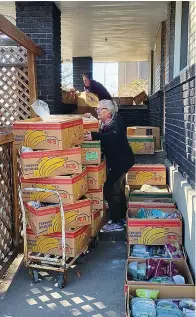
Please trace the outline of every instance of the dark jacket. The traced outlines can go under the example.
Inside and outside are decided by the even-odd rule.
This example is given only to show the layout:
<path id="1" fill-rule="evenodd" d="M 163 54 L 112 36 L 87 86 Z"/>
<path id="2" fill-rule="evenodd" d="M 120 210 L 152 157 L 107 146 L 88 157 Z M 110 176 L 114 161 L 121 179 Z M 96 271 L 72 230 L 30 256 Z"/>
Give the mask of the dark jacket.
<path id="1" fill-rule="evenodd" d="M 97 95 L 99 100 L 105 100 L 103 99 L 112 100 L 112 97 L 111 96 L 105 87 L 100 83 L 94 80 L 91 80 L 91 85 L 88 87 L 85 86 L 84 89 L 89 91 L 89 92 L 94 94 Z"/>
<path id="2" fill-rule="evenodd" d="M 101 129 L 99 133 L 96 132 L 92 132 L 92 140 L 101 140 L 102 150 L 106 159 L 107 167 L 110 171 L 108 177 L 107 182 L 113 183 L 125 173 L 127 173 L 130 168 L 134 165 L 135 161 L 134 155 L 132 150 L 128 143 L 128 142 L 124 126 L 121 117 L 117 114 L 115 114 L 113 119 L 109 125 L 105 126 Z"/>

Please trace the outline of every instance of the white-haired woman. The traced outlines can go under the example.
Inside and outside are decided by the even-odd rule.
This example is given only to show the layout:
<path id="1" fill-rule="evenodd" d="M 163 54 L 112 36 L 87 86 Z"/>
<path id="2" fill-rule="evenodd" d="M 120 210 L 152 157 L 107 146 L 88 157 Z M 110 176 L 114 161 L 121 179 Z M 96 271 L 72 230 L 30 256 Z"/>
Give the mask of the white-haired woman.
<path id="1" fill-rule="evenodd" d="M 93 132 L 85 136 L 85 140 L 100 140 L 101 142 L 102 150 L 105 156 L 107 165 L 107 179 L 104 188 L 104 194 L 109 206 L 109 223 L 103 227 L 102 230 L 107 232 L 114 231 L 120 231 L 124 229 L 122 221 L 125 217 L 127 206 L 126 207 L 125 188 L 125 175 L 129 169 L 133 166 L 135 162 L 134 155 L 131 148 L 128 143 L 124 126 L 121 117 L 117 114 L 118 109 L 117 105 L 111 100 L 100 100 L 97 109 L 98 117 L 100 121 L 100 132 Z"/>

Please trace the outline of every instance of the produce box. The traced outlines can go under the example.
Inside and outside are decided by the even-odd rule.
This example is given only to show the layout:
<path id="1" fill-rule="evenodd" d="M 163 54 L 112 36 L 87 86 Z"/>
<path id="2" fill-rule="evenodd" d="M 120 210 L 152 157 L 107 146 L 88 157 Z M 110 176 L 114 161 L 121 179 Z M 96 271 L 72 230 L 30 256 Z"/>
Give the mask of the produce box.
<path id="1" fill-rule="evenodd" d="M 158 164 L 152 164 L 154 165 L 148 164 L 136 164 L 128 171 L 127 180 L 129 186 L 130 184 L 131 189 L 135 187 L 135 186 L 147 184 L 150 185 L 166 185 L 166 168 L 164 165 Z"/>
<path id="2" fill-rule="evenodd" d="M 89 165 L 100 164 L 101 162 L 101 142 L 99 141 L 86 141 L 81 144 L 82 152 L 82 164 L 85 165 Z"/>
<path id="3" fill-rule="evenodd" d="M 87 170 L 88 180 L 88 188 L 89 190 L 94 189 L 98 189 L 102 188 L 106 180 L 106 163 L 104 160 L 102 163 L 96 166 L 90 165 L 86 166 Z"/>
<path id="4" fill-rule="evenodd" d="M 27 228 L 27 244 L 28 252 L 32 251 L 33 252 L 38 252 L 47 254 L 56 255 L 62 256 L 62 233 L 56 233 L 45 235 L 40 236 L 36 236 L 33 231 L 29 228 Z M 83 249 L 87 246 L 90 241 L 91 235 L 91 226 L 83 226 L 83 227 L 71 229 L 66 230 L 65 236 L 66 250 L 66 257 L 75 257 L 81 253 Z"/>
<path id="5" fill-rule="evenodd" d="M 97 115 L 96 108 L 98 104 L 99 100 L 97 96 L 91 93 L 86 92 L 82 92 L 78 94 L 78 113 L 80 114 L 91 113 L 96 119 L 97 117 Z"/>
<path id="6" fill-rule="evenodd" d="M 22 189 L 27 188 L 42 188 L 54 190 L 58 191 L 61 196 L 63 204 L 74 203 L 80 198 L 85 195 L 88 189 L 87 178 L 87 172 L 85 168 L 82 173 L 75 175 L 59 176 L 48 178 L 38 178 L 26 179 L 22 178 L 21 183 Z M 23 201 L 38 201 L 46 203 L 58 203 L 58 197 L 52 193 L 32 192 L 28 191 L 23 194 Z"/>
<path id="7" fill-rule="evenodd" d="M 55 116 L 51 116 L 51 119 L 47 121 L 42 121 L 41 118 L 33 118 L 14 122 L 13 124 L 14 144 L 16 148 L 20 148 L 23 146 L 32 148 L 34 150 L 61 150 L 75 146 L 81 144 L 84 139 L 83 120 L 79 117 L 72 118 L 66 117 L 62 120 Z"/>
<path id="8" fill-rule="evenodd" d="M 127 215 L 127 235 L 128 243 L 132 245 L 138 244 L 153 245 L 162 245 L 168 243 L 177 242 L 182 246 L 182 219 L 181 215 L 179 211 L 174 209 L 168 208 L 163 209 L 163 211 L 171 214 L 175 212 L 179 215 L 179 218 L 173 219 L 146 219 L 132 218 L 136 217 L 138 212 L 140 208 L 137 210 L 132 211 L 128 210 Z M 153 209 L 155 208 L 150 208 Z"/>
<path id="9" fill-rule="evenodd" d="M 174 284 L 159 283 L 144 281 L 138 281 L 134 280 L 129 276 L 128 271 L 128 265 L 131 263 L 136 262 L 141 263 L 145 263 L 146 259 L 137 258 L 135 259 L 128 259 L 126 263 L 126 284 L 129 285 L 146 285 L 147 288 L 151 289 L 151 285 L 170 285 L 172 288 L 178 285 L 179 288 L 179 285 L 182 287 L 183 287 L 186 285 L 190 285 L 188 286 L 194 285 L 191 273 L 190 272 L 189 268 L 185 260 L 184 259 L 178 260 L 170 259 L 166 259 L 162 260 L 166 263 L 170 263 L 173 262 L 178 270 L 180 275 L 184 277 L 185 281 L 185 284 Z M 156 262 L 160 261 L 160 259 L 152 259 Z"/>
<path id="10" fill-rule="evenodd" d="M 128 142 L 132 149 L 134 154 L 142 155 L 145 154 L 151 155 L 149 154 L 154 154 L 155 149 L 155 138 L 152 136 L 135 136 L 131 137 L 128 137 Z"/>
<path id="11" fill-rule="evenodd" d="M 82 172 L 82 151 L 80 147 L 77 147 L 64 150 L 58 150 L 54 151 L 50 150 L 40 151 L 24 152 L 20 154 L 20 159 L 22 174 L 24 179 L 33 178 L 37 178 L 50 177 L 73 174 L 77 174 Z"/>
<path id="12" fill-rule="evenodd" d="M 137 95 L 133 98 L 136 104 L 137 105 L 138 105 L 145 102 L 146 100 L 147 102 L 147 95 L 145 91 L 143 91 Z"/>
<path id="13" fill-rule="evenodd" d="M 140 209 L 142 208 L 147 209 L 158 209 L 163 211 L 168 210 L 172 211 L 171 212 L 175 211 L 176 207 L 175 203 L 165 203 L 147 202 L 134 202 L 130 201 L 128 204 L 128 208 L 131 213 L 135 213 L 136 212 Z"/>
<path id="14" fill-rule="evenodd" d="M 160 129 L 159 127 L 145 126 L 134 126 L 132 127 L 127 127 L 127 135 L 128 137 L 133 136 L 148 136 L 153 135 L 155 139 L 155 150 L 159 150 L 161 149 L 160 136 Z"/>
<path id="15" fill-rule="evenodd" d="M 88 118 L 84 116 L 82 116 L 84 131 L 85 132 L 99 132 L 99 122 L 97 118 L 96 120 L 96 118 L 92 116 L 93 117 Z"/>
<path id="16" fill-rule="evenodd" d="M 159 299 L 167 299 L 165 300 L 172 299 L 176 299 L 181 300 L 185 298 L 188 299 L 194 299 L 195 297 L 195 287 L 193 286 L 183 285 L 183 287 L 179 287 L 178 285 L 173 285 L 172 287 L 169 285 L 163 284 L 165 285 L 159 285 L 161 284 L 155 285 L 154 284 L 149 286 L 151 290 L 159 291 L 158 298 Z M 145 290 L 150 289 L 146 286 L 148 285 L 140 285 L 129 285 L 125 285 L 125 305 L 126 317 L 132 317 L 130 306 L 130 302 L 132 298 L 137 297 L 136 292 L 136 290 L 141 289 Z"/>
<path id="17" fill-rule="evenodd" d="M 97 235 L 100 230 L 102 226 L 103 210 L 94 210 L 92 213 L 92 227 L 91 236 L 93 237 Z"/>
<path id="18" fill-rule="evenodd" d="M 168 257 L 170 256 L 166 257 L 166 256 L 164 257 L 160 257 L 163 259 L 173 259 L 177 260 L 186 259 L 187 257 L 187 255 L 186 254 L 183 246 L 180 246 L 178 243 L 178 245 L 180 248 L 182 255 L 182 257 L 176 258 L 178 257 L 173 258 L 175 257 Z M 131 250 L 133 250 L 134 245 L 127 244 L 127 258 L 130 259 L 135 259 L 139 257 L 134 256 L 131 254 Z M 150 245 L 146 247 L 151 247 L 164 248 L 165 245 L 153 245 L 155 246 Z M 155 259 L 159 257 L 158 256 L 154 256 L 151 258 Z M 150 256 L 150 254 L 148 258 L 152 257 Z M 141 256 L 140 258 L 142 258 Z"/>
<path id="19" fill-rule="evenodd" d="M 133 97 L 119 97 L 120 105 L 133 105 Z"/>
<path id="20" fill-rule="evenodd" d="M 130 190 L 130 192 L 129 197 L 130 201 L 144 201 L 156 199 L 164 200 L 168 201 L 168 202 L 172 200 L 172 193 L 168 185 L 159 185 L 158 188 L 164 190 L 162 191 L 154 191 L 150 192 L 146 191 L 139 191 L 141 187 L 142 186 L 138 186 L 137 192 L 136 190 Z"/>
<path id="21" fill-rule="evenodd" d="M 36 235 L 41 235 L 53 233 L 62 231 L 62 226 L 61 215 L 59 205 L 48 205 L 38 208 L 33 207 L 28 201 L 25 205 L 26 210 L 28 214 L 28 218 L 30 226 Z M 91 199 L 85 199 L 79 200 L 73 204 L 64 205 L 65 227 L 70 228 L 79 227 L 91 224 Z"/>
<path id="22" fill-rule="evenodd" d="M 91 206 L 93 211 L 96 210 L 102 210 L 104 206 L 103 199 L 103 189 L 101 188 L 102 189 L 88 190 L 89 191 L 85 194 L 86 196 L 87 197 L 91 199 Z"/>

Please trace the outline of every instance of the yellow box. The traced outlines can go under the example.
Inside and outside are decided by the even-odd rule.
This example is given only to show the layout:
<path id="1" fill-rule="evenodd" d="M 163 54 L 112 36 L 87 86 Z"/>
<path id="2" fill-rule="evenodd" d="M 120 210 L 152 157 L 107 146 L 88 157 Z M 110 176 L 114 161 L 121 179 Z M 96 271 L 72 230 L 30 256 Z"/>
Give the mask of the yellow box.
<path id="1" fill-rule="evenodd" d="M 82 151 L 80 147 L 77 147 L 64 150 L 60 150 L 52 151 L 53 150 L 39 151 L 25 152 L 21 153 L 20 158 L 22 174 L 25 179 L 32 178 L 52 177 L 57 176 L 73 174 L 77 174 L 82 172 Z"/>
<path id="2" fill-rule="evenodd" d="M 59 205 L 52 205 L 44 206 L 39 208 L 35 208 L 27 202 L 25 206 L 28 216 L 29 224 L 33 231 L 37 235 L 43 235 L 62 231 L 62 226 L 61 215 Z M 65 227 L 70 228 L 79 227 L 91 224 L 91 199 L 85 199 L 79 200 L 73 204 L 64 205 Z"/>
<path id="3" fill-rule="evenodd" d="M 83 142 L 84 138 L 83 121 L 79 116 L 74 118 L 66 117 L 62 120 L 55 116 L 51 116 L 51 119 L 47 121 L 42 121 L 41 118 L 33 118 L 14 122 L 13 125 L 14 143 L 17 149 L 23 146 L 32 148 L 34 150 L 61 150 L 75 146 L 80 144 Z"/>
<path id="4" fill-rule="evenodd" d="M 88 188 L 89 190 L 94 189 L 100 189 L 104 184 L 106 180 L 106 163 L 104 160 L 100 165 L 94 166 L 92 165 L 86 166 L 87 170 L 88 180 Z"/>
<path id="5" fill-rule="evenodd" d="M 85 165 L 89 165 L 100 164 L 101 162 L 101 142 L 99 141 L 86 141 L 81 144 L 82 152 L 82 164 Z"/>
<path id="6" fill-rule="evenodd" d="M 129 184 L 132 189 L 135 186 L 147 184 L 150 185 L 166 185 L 166 168 L 164 165 L 158 164 L 151 165 L 151 164 L 136 164 L 128 171 L 127 180 L 128 186 Z"/>
<path id="7" fill-rule="evenodd" d="M 103 190 L 102 188 L 100 189 L 88 190 L 87 194 L 86 192 L 86 197 L 90 198 L 91 200 L 91 207 L 93 211 L 96 210 L 102 210 L 104 206 L 102 205 L 104 205 L 103 200 Z"/>
<path id="8" fill-rule="evenodd" d="M 135 136 L 133 137 L 128 137 L 128 142 L 132 149 L 134 154 L 139 154 L 137 155 L 145 154 L 149 154 L 147 155 L 154 154 L 155 150 L 155 138 L 152 136 Z"/>
<path id="9" fill-rule="evenodd" d="M 36 236 L 31 228 L 27 228 L 27 244 L 28 252 L 32 251 L 33 252 L 38 252 L 47 254 L 56 255 L 62 256 L 62 233 L 55 233 L 47 235 L 40 236 Z M 67 257 L 75 257 L 81 253 L 83 249 L 87 246 L 90 241 L 91 235 L 91 226 L 83 226 L 83 227 L 66 230 L 65 238 L 66 248 L 65 247 Z"/>
<path id="10" fill-rule="evenodd" d="M 85 195 L 88 190 L 87 177 L 87 172 L 84 168 L 83 172 L 77 175 L 58 176 L 49 178 L 40 178 L 26 179 L 22 178 L 21 183 L 22 188 L 42 188 L 54 190 L 58 191 L 61 196 L 63 204 L 74 203 L 80 198 Z M 23 201 L 37 201 L 49 203 L 58 203 L 58 197 L 52 193 L 43 193 L 38 191 L 36 192 L 25 192 L 23 195 Z"/>

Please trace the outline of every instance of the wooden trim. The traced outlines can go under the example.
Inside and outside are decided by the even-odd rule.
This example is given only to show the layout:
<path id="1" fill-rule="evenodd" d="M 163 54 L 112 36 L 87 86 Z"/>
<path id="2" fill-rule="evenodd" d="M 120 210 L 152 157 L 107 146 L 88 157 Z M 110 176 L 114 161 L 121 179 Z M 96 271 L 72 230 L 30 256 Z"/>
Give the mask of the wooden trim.
<path id="1" fill-rule="evenodd" d="M 19 209 L 18 190 L 19 185 L 18 180 L 18 174 L 17 157 L 18 149 L 14 146 L 14 142 L 12 145 L 12 168 L 13 168 L 12 172 L 13 178 L 12 176 L 13 192 L 13 230 L 14 228 L 13 243 L 16 248 L 19 244 L 20 239 L 20 235 L 19 228 L 20 230 L 19 217 Z"/>
<path id="2" fill-rule="evenodd" d="M 10 143 L 14 141 L 14 138 L 12 133 L 4 133 L 6 134 L 2 133 L 4 134 L 0 134 L 0 145 L 7 144 L 5 143 Z"/>
<path id="3" fill-rule="evenodd" d="M 38 100 L 37 99 L 37 81 L 36 66 L 35 57 L 33 53 L 29 51 L 28 50 L 27 55 L 28 69 L 29 87 L 30 101 L 30 105 L 32 105 L 34 101 Z M 31 107 L 31 117 L 35 117 L 37 116 Z"/>
<path id="4" fill-rule="evenodd" d="M 8 20 L 1 14 L 0 15 L 0 31 L 5 34 L 9 37 L 17 42 L 28 50 L 29 50 L 34 54 L 38 56 L 40 56 L 44 54 L 44 52 L 42 48 L 41 48 L 36 44 L 24 33 Z"/>

